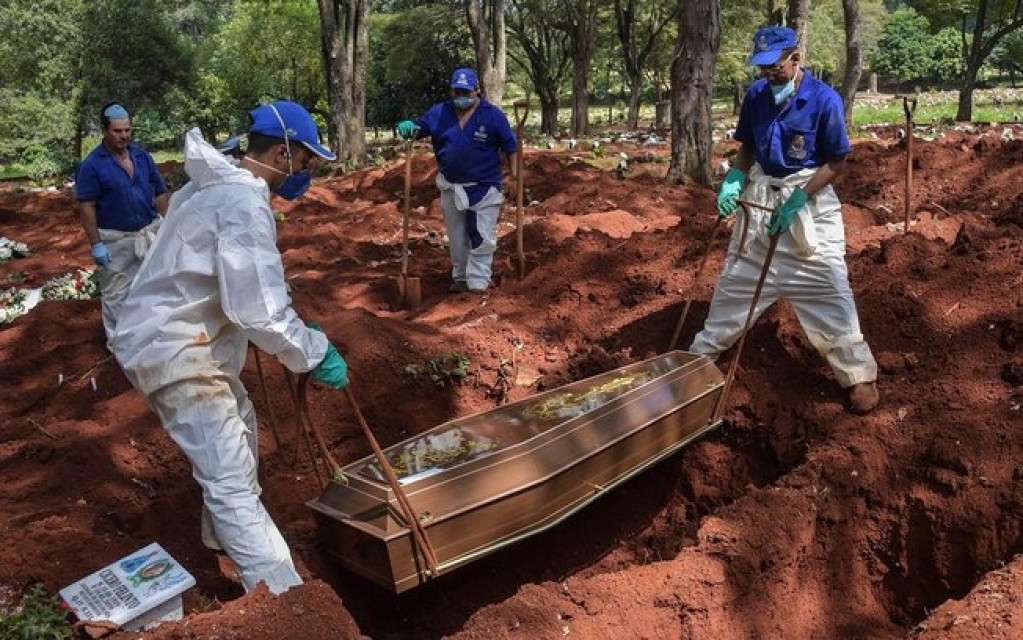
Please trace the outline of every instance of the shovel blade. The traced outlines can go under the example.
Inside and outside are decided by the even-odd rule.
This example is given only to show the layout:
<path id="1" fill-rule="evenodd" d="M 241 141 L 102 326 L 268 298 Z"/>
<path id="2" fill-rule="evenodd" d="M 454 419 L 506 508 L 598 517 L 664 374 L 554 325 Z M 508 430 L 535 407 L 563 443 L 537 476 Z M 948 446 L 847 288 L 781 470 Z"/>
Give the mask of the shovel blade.
<path id="1" fill-rule="evenodd" d="M 421 282 L 418 277 L 414 277 L 399 275 L 393 279 L 395 295 L 392 304 L 392 310 L 414 310 L 418 308 L 421 303 Z"/>

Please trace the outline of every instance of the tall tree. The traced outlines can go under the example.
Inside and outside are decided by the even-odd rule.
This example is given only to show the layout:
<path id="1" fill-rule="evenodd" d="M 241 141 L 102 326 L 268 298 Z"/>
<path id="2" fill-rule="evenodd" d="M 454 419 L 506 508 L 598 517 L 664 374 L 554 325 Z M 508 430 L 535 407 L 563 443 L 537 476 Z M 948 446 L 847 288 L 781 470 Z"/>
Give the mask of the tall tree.
<path id="1" fill-rule="evenodd" d="M 573 136 L 582 136 L 587 133 L 589 118 L 589 90 L 588 85 L 591 61 L 593 54 L 598 13 L 602 0 L 564 0 L 559 4 L 562 14 L 558 24 L 567 34 L 572 63 L 571 128 Z"/>
<path id="2" fill-rule="evenodd" d="M 508 27 L 515 40 L 516 48 L 509 48 L 509 57 L 527 73 L 539 100 L 541 120 L 540 132 L 553 136 L 556 132 L 558 123 L 558 107 L 561 88 L 570 67 L 569 40 L 567 33 L 554 25 L 550 17 L 554 9 L 552 0 L 510 0 L 510 10 L 507 20 Z"/>
<path id="3" fill-rule="evenodd" d="M 801 55 L 805 57 L 807 50 L 807 36 L 810 11 L 810 0 L 788 0 L 788 7 L 786 19 L 787 25 L 791 28 L 796 31 L 799 43 L 799 50 Z"/>
<path id="4" fill-rule="evenodd" d="M 328 133 L 340 160 L 361 164 L 365 157 L 365 123 L 366 71 L 367 67 L 370 0 L 318 0 L 321 28 L 321 46 L 329 106 Z"/>
<path id="5" fill-rule="evenodd" d="M 643 73 L 648 59 L 665 27 L 677 18 L 680 8 L 677 0 L 614 0 L 614 10 L 616 30 L 621 46 L 623 59 L 630 90 L 630 97 L 627 123 L 628 129 L 633 130 L 637 127 L 639 108 L 643 92 Z"/>
<path id="6" fill-rule="evenodd" d="M 484 93 L 489 101 L 499 106 L 503 99 L 503 92 L 506 76 L 506 58 L 507 52 L 505 22 L 505 0 L 465 0 L 468 23 L 472 35 L 476 56 L 477 69 Z"/>
<path id="7" fill-rule="evenodd" d="M 846 53 L 841 93 L 844 103 L 845 120 L 848 126 L 852 124 L 853 107 L 857 89 L 862 73 L 862 57 L 860 35 L 860 13 L 858 0 L 842 0 L 844 17 Z"/>
<path id="8" fill-rule="evenodd" d="M 679 0 L 681 7 L 679 15 L 678 52 L 672 64 L 672 123 L 671 156 L 668 179 L 676 183 L 688 179 L 704 185 L 710 185 L 712 177 L 711 160 L 712 144 L 712 100 L 715 63 L 721 40 L 721 18 L 719 0 Z"/>
<path id="9" fill-rule="evenodd" d="M 972 41 L 969 41 L 958 101 L 956 121 L 972 121 L 972 96 L 980 69 L 1001 41 L 1007 36 L 1023 27 L 1023 0 L 978 0 L 976 12 L 972 17 Z M 969 15 L 963 15 L 962 24 L 964 50 L 968 41 L 966 35 L 969 30 Z"/>

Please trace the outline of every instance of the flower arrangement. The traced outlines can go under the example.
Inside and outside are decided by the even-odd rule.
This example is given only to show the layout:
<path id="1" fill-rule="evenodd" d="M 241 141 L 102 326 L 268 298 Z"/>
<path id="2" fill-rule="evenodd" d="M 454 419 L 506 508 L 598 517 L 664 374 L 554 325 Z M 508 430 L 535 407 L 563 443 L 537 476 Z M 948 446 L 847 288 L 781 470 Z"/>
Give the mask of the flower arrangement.
<path id="1" fill-rule="evenodd" d="M 23 315 L 27 312 L 24 302 L 27 296 L 25 290 L 14 287 L 4 289 L 0 289 L 0 324 L 6 324 Z"/>
<path id="2" fill-rule="evenodd" d="M 42 286 L 41 298 L 45 300 L 83 300 L 95 298 L 100 295 L 100 290 L 98 274 L 95 270 L 78 269 L 77 273 L 71 273 L 52 279 Z"/>
<path id="3" fill-rule="evenodd" d="M 31 252 L 25 243 L 11 240 L 5 237 L 0 237 L 0 262 L 5 262 L 14 257 L 24 257 L 30 255 Z"/>

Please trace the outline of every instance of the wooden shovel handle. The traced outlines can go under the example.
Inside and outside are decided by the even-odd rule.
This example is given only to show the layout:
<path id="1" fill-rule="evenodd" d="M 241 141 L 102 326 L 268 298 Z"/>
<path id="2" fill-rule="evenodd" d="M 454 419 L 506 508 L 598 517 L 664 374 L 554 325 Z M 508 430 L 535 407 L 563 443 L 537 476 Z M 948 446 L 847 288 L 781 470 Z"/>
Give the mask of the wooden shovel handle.
<path id="1" fill-rule="evenodd" d="M 406 154 L 404 176 L 404 195 L 402 229 L 402 239 L 401 274 L 403 280 L 407 277 L 408 267 L 408 256 L 409 226 L 411 199 L 412 165 L 413 147 L 413 143 L 411 140 L 406 143 Z"/>

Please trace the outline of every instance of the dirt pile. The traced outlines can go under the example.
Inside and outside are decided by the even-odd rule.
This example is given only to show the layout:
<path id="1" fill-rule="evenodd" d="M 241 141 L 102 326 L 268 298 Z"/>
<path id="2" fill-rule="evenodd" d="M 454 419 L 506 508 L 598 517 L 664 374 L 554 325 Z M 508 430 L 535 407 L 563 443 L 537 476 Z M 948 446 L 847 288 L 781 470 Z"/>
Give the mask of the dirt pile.
<path id="1" fill-rule="evenodd" d="M 156 539 L 194 574 L 199 584 L 186 597 L 187 619 L 143 636 L 155 638 L 410 637 L 649 638 L 1019 638 L 1023 540 L 1023 376 L 1023 129 L 1016 127 L 1015 141 L 1003 141 L 1000 129 L 917 141 L 913 203 L 918 222 L 902 233 L 905 149 L 893 137 L 856 142 L 849 171 L 836 186 L 844 205 L 851 277 L 865 334 L 881 365 L 882 405 L 865 419 L 845 413 L 842 393 L 785 304 L 767 313 L 750 334 L 723 426 L 554 529 L 397 597 L 339 569 L 326 558 L 305 501 L 318 494 L 317 480 L 287 418 L 290 402 L 282 371 L 265 357 L 269 398 L 263 399 L 252 361 L 244 375 L 262 417 L 279 416 L 282 444 L 263 428 L 263 497 L 310 583 L 277 600 L 264 593 L 244 597 L 199 542 L 199 497 L 187 464 L 104 350 L 98 301 L 46 302 L 0 331 L 0 537 L 0 584 L 17 589 L 40 580 L 51 592 Z M 680 343 L 685 347 L 704 319 L 724 248 L 714 252 L 703 274 L 695 273 L 714 221 L 713 192 L 663 184 L 664 163 L 635 164 L 625 179 L 584 151 L 530 151 L 527 156 L 526 278 L 516 277 L 512 207 L 502 222 L 494 290 L 486 297 L 447 293 L 447 262 L 432 159 L 416 154 L 411 274 L 422 277 L 423 305 L 416 313 L 391 311 L 391 279 L 399 269 L 401 161 L 319 182 L 303 202 L 281 206 L 280 245 L 300 315 L 321 323 L 350 363 L 354 392 L 383 446 L 460 415 L 473 413 L 664 351 L 687 291 L 697 295 Z M 90 263 L 69 193 L 0 193 L 2 234 L 30 245 L 34 255 L 0 265 L 0 279 L 20 270 L 37 283 Z M 313 389 L 312 412 L 342 464 L 370 453 L 342 394 Z M 453 351 L 470 359 L 470 374 L 458 384 L 411 377 L 408 369 Z M 647 149 L 622 145 L 634 157 Z"/>

